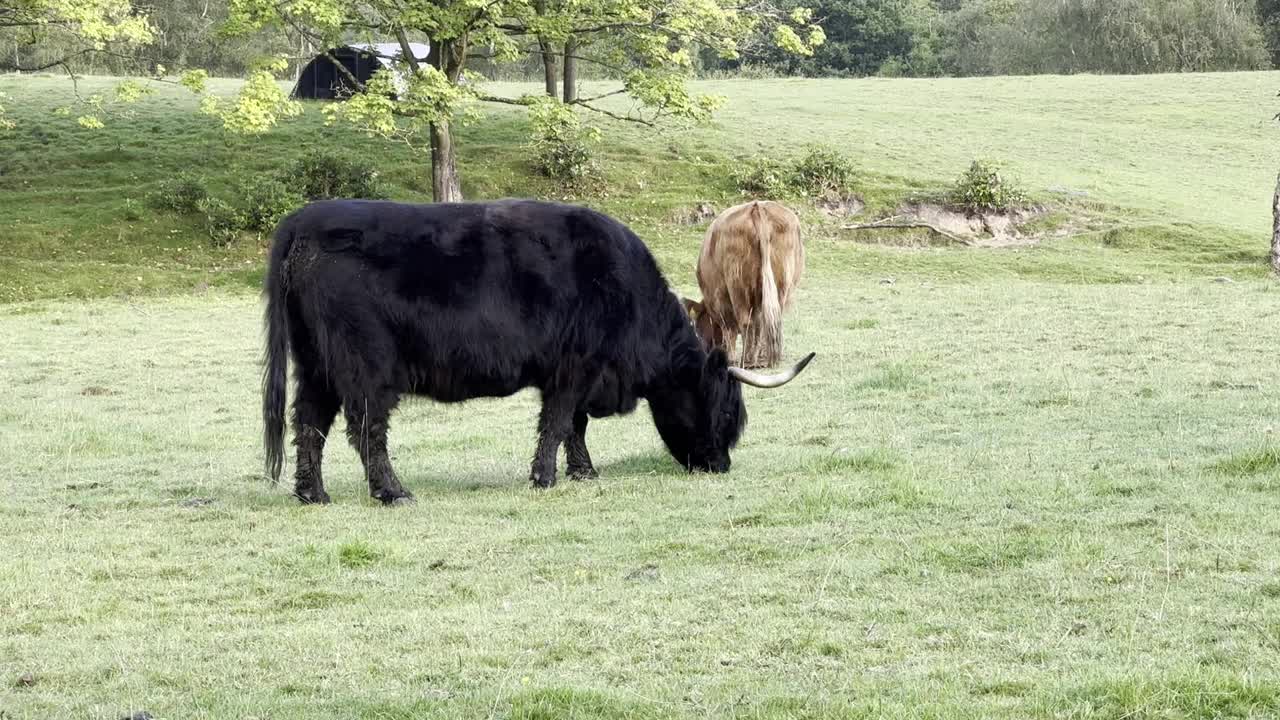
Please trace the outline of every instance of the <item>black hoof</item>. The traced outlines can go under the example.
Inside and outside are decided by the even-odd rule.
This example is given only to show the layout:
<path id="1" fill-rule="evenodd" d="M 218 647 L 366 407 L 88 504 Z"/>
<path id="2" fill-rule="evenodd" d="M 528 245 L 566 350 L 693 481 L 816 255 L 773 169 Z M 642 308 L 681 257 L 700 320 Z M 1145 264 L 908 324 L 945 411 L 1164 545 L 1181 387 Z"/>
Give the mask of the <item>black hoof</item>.
<path id="1" fill-rule="evenodd" d="M 542 476 L 535 474 L 530 476 L 530 479 L 532 486 L 537 489 L 548 489 L 554 487 L 556 483 L 556 478 L 554 475 L 546 476 Z"/>
<path id="2" fill-rule="evenodd" d="M 570 480 L 579 481 L 584 481 L 598 479 L 599 474 L 594 467 L 587 467 L 585 468 L 569 468 L 568 475 Z"/>
<path id="3" fill-rule="evenodd" d="M 294 495 L 302 504 L 313 504 L 326 505 L 331 503 L 331 497 L 323 490 L 295 490 Z"/>
<path id="4" fill-rule="evenodd" d="M 395 492 L 385 491 L 373 496 L 385 506 L 396 506 L 411 505 L 416 503 L 416 498 L 408 491 Z"/>

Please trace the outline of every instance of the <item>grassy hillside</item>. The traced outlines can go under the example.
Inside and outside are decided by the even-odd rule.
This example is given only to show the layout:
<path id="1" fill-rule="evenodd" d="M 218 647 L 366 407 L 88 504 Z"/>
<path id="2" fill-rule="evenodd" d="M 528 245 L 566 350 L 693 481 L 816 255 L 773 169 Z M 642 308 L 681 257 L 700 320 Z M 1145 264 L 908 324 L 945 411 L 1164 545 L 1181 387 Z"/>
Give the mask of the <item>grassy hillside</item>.
<path id="1" fill-rule="evenodd" d="M 1277 72 L 1146 78 L 1007 78 L 959 80 L 743 81 L 706 83 L 731 99 L 712 127 L 658 132 L 608 124 L 610 142 L 601 149 L 610 181 L 605 195 L 579 199 L 617 215 L 636 228 L 683 284 L 703 228 L 672 221 L 673 214 L 701 200 L 721 208 L 738 197 L 731 174 L 746 158 L 794 156 L 810 140 L 833 144 L 865 169 L 858 189 L 885 209 L 911 192 L 944 186 L 977 157 L 1000 158 L 1041 200 L 1064 207 L 1071 234 L 1026 250 L 981 253 L 939 248 L 905 251 L 876 245 L 900 241 L 900 234 L 849 236 L 819 213 L 803 208 L 817 272 L 927 276 L 939 280 L 967 280 L 995 275 L 1109 283 L 1186 276 L 1256 276 L 1262 272 L 1273 173 L 1280 162 L 1270 117 Z M 192 97 L 170 85 L 102 130 L 87 130 L 54 111 L 72 101 L 71 84 L 57 77 L 2 77 L 0 91 L 9 93 L 19 128 L 0 140 L 0 300 L 188 290 L 205 285 L 251 287 L 258 283 L 261 247 L 249 240 L 228 251 L 211 250 L 194 221 L 151 211 L 142 204 L 147 193 L 180 170 L 201 173 L 213 189 L 230 193 L 239 179 L 278 171 L 309 146 L 334 146 L 377 160 L 396 198 L 426 200 L 430 186 L 422 158 L 399 146 L 323 125 L 317 107 L 264 138 L 229 138 L 209 118 L 196 114 Z M 463 187 L 470 198 L 554 195 L 556 190 L 530 172 L 524 118 L 514 109 L 499 107 L 461 133 Z M 108 79 L 82 82 L 81 93 L 108 91 Z M 491 90 L 514 95 L 528 88 L 498 84 Z M 234 81 L 215 83 L 218 93 L 234 92 Z"/>
<path id="2" fill-rule="evenodd" d="M 806 374 L 781 391 L 744 391 L 751 419 L 728 476 L 686 476 L 667 457 L 645 412 L 591 423 L 590 446 L 603 478 L 536 493 L 525 484 L 538 410 L 535 393 L 450 407 L 407 398 L 392 421 L 391 458 L 418 505 L 387 510 L 371 501 L 339 420 L 325 457 L 331 507 L 302 507 L 260 476 L 261 239 L 213 250 L 197 220 L 149 210 L 140 201 L 178 171 L 195 171 L 223 195 L 248 176 L 281 171 L 307 147 L 331 144 L 377 160 L 395 198 L 425 199 L 424 163 L 401 148 L 321 125 L 317 110 L 261 139 L 229 138 L 171 89 L 95 132 L 51 111 L 69 101 L 69 85 L 55 78 L 0 78 L 20 124 L 0 145 L 0 653 L 0 719 L 115 718 L 140 710 L 162 718 L 485 718 L 1055 720 L 1260 720 L 1280 717 L 1280 447 L 1276 442 L 1275 340 L 1261 328 L 1280 311 L 1265 261 L 1276 158 L 1270 116 L 1280 73 L 1180 77 L 716 82 L 732 99 L 714 127 L 659 133 L 610 126 L 605 194 L 582 199 L 627 221 L 648 241 L 678 287 L 690 291 L 702 224 L 677 219 L 700 200 L 721 208 L 738 197 L 730 177 L 746 158 L 797 153 L 808 139 L 833 143 L 865 168 L 856 185 L 874 215 L 951 180 L 976 156 L 1001 157 L 1054 212 L 1039 245 L 990 249 L 932 245 L 923 236 L 842 232 L 837 221 L 802 203 L 810 270 L 785 321 L 787 353 L 819 352 Z M 554 194 L 529 171 L 523 119 L 507 108 L 460 132 L 465 191 L 472 197 Z"/>

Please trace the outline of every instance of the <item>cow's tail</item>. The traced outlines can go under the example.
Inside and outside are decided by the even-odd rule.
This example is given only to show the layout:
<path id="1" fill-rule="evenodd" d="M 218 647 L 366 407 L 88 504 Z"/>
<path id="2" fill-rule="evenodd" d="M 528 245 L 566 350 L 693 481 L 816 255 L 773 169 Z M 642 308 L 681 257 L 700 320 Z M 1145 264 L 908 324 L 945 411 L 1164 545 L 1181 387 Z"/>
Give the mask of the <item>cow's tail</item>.
<path id="1" fill-rule="evenodd" d="M 772 237 L 774 226 L 772 218 L 768 217 L 758 202 L 753 202 L 750 212 L 759 245 L 761 276 L 760 282 L 761 304 L 752 323 L 756 353 L 754 359 L 766 368 L 775 365 L 782 358 L 782 331 L 781 322 L 782 310 L 771 258 Z"/>
<path id="2" fill-rule="evenodd" d="M 264 294 L 266 305 L 264 321 L 265 335 L 264 367 L 262 380 L 265 463 L 266 473 L 273 483 L 278 481 L 284 464 L 284 447 L 288 346 L 289 333 L 286 294 L 286 261 L 293 241 L 294 231 L 292 216 L 280 223 L 276 231 L 264 285 Z"/>

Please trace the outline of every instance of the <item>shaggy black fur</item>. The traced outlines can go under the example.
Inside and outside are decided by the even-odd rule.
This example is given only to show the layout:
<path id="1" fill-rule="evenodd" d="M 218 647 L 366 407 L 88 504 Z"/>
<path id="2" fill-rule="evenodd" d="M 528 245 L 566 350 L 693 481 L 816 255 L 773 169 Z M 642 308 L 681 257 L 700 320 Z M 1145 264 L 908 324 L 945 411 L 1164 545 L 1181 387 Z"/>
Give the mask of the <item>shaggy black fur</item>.
<path id="1" fill-rule="evenodd" d="M 557 449 L 564 443 L 571 476 L 595 475 L 584 440 L 588 419 L 633 412 L 640 397 L 647 400 L 658 432 L 674 458 L 690 470 L 726 472 L 747 417 L 738 381 L 729 376 L 724 352 L 704 353 L 684 310 L 641 240 L 621 223 L 584 207 L 529 201 L 415 205 L 374 201 L 337 200 L 312 203 L 284 219 L 276 232 L 266 282 L 266 366 L 263 384 L 267 473 L 278 480 L 283 465 L 287 358 L 292 350 L 296 380 L 293 420 L 297 448 L 296 495 L 303 502 L 328 502 L 321 475 L 322 448 L 338 410 L 344 411 L 349 439 L 361 456 L 372 496 L 388 504 L 412 499 L 393 472 L 387 453 L 387 422 L 402 393 L 421 395 L 443 402 L 510 395 L 526 387 L 538 387 L 543 401 L 530 480 L 538 487 L 555 485 Z"/>

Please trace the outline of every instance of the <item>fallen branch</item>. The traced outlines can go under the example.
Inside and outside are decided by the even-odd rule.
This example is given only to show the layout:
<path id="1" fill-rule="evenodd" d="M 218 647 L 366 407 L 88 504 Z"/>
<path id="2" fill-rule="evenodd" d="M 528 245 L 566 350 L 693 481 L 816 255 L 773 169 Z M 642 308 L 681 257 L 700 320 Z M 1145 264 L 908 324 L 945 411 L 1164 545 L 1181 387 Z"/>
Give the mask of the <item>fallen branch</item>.
<path id="1" fill-rule="evenodd" d="M 865 230 L 890 229 L 924 229 L 929 230 L 936 234 L 953 242 L 971 247 L 974 242 L 944 230 L 930 223 L 919 221 L 899 221 L 899 215 L 883 220 L 865 224 L 847 225 L 841 227 L 842 230 L 858 231 Z"/>

